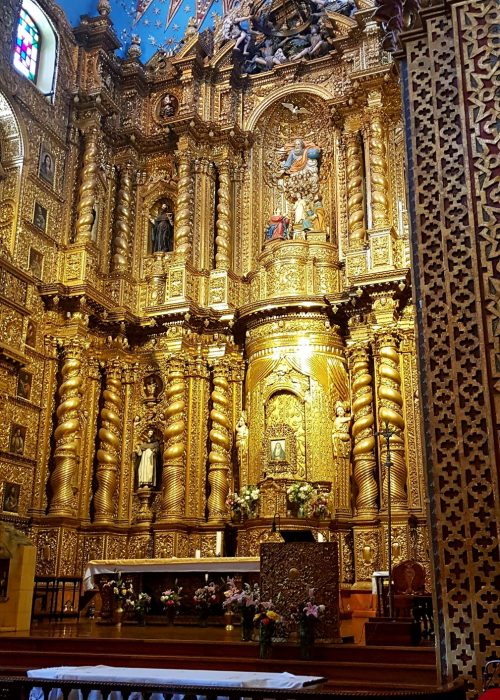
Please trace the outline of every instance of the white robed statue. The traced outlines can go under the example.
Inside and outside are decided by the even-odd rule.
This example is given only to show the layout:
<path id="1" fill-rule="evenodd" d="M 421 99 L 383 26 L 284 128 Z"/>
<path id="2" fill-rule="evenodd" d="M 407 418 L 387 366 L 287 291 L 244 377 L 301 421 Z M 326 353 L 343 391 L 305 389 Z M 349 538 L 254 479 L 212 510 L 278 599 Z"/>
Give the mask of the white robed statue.
<path id="1" fill-rule="evenodd" d="M 135 452 L 141 457 L 138 466 L 138 488 L 155 486 L 156 461 L 159 450 L 159 444 L 157 440 L 154 440 L 154 431 L 150 428 L 146 434 L 146 440 L 138 445 Z"/>

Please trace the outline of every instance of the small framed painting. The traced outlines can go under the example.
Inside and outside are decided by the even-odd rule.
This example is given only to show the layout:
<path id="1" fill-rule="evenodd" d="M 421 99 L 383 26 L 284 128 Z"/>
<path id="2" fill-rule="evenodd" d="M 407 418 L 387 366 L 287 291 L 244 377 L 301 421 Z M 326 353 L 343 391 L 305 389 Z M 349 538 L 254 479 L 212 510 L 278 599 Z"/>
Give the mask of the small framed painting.
<path id="1" fill-rule="evenodd" d="M 39 202 L 35 202 L 33 221 L 34 226 L 40 230 L 45 233 L 47 229 L 47 209 L 40 204 Z"/>
<path id="2" fill-rule="evenodd" d="M 279 438 L 277 439 L 270 439 L 270 461 L 286 461 L 286 438 Z"/>
<path id="3" fill-rule="evenodd" d="M 38 173 L 39 177 L 52 186 L 54 185 L 55 173 L 55 159 L 53 155 L 45 144 L 42 144 L 40 150 L 40 156 Z"/>

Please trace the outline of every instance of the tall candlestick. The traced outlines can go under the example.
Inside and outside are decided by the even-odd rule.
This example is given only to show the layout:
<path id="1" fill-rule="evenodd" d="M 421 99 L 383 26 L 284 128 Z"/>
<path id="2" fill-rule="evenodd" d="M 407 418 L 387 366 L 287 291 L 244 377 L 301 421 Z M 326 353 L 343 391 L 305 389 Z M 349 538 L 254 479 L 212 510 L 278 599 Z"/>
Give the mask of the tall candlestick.
<path id="1" fill-rule="evenodd" d="M 215 555 L 218 556 L 222 556 L 223 539 L 223 535 L 222 531 L 217 531 L 216 534 L 216 540 Z"/>

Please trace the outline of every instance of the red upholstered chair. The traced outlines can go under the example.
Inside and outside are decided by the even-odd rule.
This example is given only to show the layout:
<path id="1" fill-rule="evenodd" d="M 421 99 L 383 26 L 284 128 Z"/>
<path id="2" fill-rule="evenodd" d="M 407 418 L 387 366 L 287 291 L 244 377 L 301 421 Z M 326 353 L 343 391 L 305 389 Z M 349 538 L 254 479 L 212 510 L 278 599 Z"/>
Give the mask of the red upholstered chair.
<path id="1" fill-rule="evenodd" d="M 425 587 L 425 570 L 423 566 L 414 560 L 407 560 L 393 567 L 393 591 L 394 611 L 396 617 L 414 617 L 414 607 L 415 599 L 420 596 L 426 596 Z"/>

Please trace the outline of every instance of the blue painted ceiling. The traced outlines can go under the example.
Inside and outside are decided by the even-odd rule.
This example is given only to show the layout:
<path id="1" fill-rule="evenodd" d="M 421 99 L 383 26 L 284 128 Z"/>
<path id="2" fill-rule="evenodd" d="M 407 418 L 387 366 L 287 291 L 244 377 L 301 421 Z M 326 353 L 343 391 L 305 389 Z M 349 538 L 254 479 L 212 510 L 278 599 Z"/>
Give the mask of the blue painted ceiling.
<path id="1" fill-rule="evenodd" d="M 223 0 L 110 0 L 111 10 L 109 17 L 113 23 L 115 32 L 122 43 L 122 48 L 119 54 L 124 55 L 134 34 L 140 36 L 142 53 L 141 60 L 146 63 L 159 48 L 167 51 L 174 50 L 183 36 L 190 18 L 196 19 L 200 31 L 212 25 L 212 13 L 222 14 Z M 58 0 L 59 5 L 63 8 L 72 26 L 78 26 L 81 15 L 97 16 L 97 0 Z"/>

